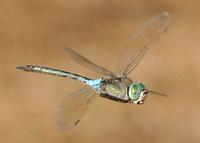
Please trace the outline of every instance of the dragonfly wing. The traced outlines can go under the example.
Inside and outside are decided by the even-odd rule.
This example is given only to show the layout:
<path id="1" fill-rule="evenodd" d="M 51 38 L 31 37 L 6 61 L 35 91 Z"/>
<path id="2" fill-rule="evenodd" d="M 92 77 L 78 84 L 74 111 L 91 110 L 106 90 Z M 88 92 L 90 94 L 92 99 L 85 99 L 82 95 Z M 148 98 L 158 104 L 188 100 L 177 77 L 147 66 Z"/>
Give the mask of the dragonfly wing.
<path id="1" fill-rule="evenodd" d="M 161 13 L 155 16 L 149 20 L 139 29 L 137 33 L 132 36 L 131 37 L 128 42 L 123 46 L 126 48 L 125 51 L 126 52 L 123 56 L 118 69 L 119 75 L 124 76 L 128 75 L 129 73 L 133 71 L 147 51 L 149 47 L 148 46 L 163 33 L 167 30 L 170 24 L 171 19 L 170 15 L 166 12 L 161 12 Z"/>
<path id="2" fill-rule="evenodd" d="M 66 131 L 76 126 L 80 121 L 80 120 L 86 112 L 90 103 L 92 102 L 95 96 L 95 91 L 89 88 L 85 88 L 87 89 L 81 89 L 74 93 L 67 96 L 64 100 L 60 105 L 57 112 L 56 121 L 57 126 L 60 130 L 65 131 Z"/>
<path id="3" fill-rule="evenodd" d="M 105 68 L 95 64 L 84 57 L 78 53 L 69 48 L 66 48 L 66 52 L 70 55 L 71 58 L 81 65 L 91 70 L 101 74 L 104 75 L 110 76 L 111 77 L 116 77 L 118 76 L 114 73 Z"/>

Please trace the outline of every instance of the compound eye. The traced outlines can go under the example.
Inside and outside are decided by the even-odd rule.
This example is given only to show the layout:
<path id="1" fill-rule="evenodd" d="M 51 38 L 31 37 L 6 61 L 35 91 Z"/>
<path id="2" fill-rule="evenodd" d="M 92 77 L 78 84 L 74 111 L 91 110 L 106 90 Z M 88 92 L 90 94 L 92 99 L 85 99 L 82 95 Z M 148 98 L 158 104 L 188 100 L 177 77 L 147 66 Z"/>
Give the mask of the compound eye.
<path id="1" fill-rule="evenodd" d="M 144 85 L 141 83 L 135 82 L 137 83 L 134 83 L 130 86 L 129 91 L 129 98 L 130 98 L 132 102 L 139 104 L 142 104 L 144 102 L 140 100 L 140 95 L 141 97 L 143 92 L 143 94 L 147 92 L 146 91 Z"/>
<path id="2" fill-rule="evenodd" d="M 131 100 L 131 101 L 135 101 L 139 99 L 139 95 L 141 94 L 138 94 L 137 87 L 133 84 L 132 84 L 129 89 L 129 96 Z"/>

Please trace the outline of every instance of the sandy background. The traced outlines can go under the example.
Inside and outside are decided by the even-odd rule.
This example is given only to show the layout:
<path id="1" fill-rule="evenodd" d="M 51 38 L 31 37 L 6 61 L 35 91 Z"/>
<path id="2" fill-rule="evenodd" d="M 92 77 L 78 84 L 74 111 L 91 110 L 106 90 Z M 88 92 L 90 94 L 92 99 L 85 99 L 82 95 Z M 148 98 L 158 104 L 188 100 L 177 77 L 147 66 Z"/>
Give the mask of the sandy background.
<path id="1" fill-rule="evenodd" d="M 200 2 L 197 0 L 137 0 L 112 1 L 100 0 L 56 0 L 58 1 L 48 0 L 39 1 L 31 0 L 0 0 L 0 66 L 1 70 L 0 79 L 0 143 L 75 143 L 79 142 L 86 143 L 92 142 L 99 143 L 120 143 L 124 142 L 129 143 L 200 143 L 200 78 L 199 74 L 200 70 L 200 62 L 199 58 L 200 54 Z M 152 96 L 148 98 L 143 106 L 139 106 L 132 104 L 121 104 L 101 98 L 96 99 L 79 125 L 75 129 L 68 132 L 61 132 L 56 129 L 55 124 L 55 116 L 56 108 L 66 95 L 82 87 L 82 84 L 74 81 L 42 75 L 25 73 L 16 70 L 15 67 L 19 65 L 32 64 L 64 69 L 88 76 L 92 78 L 101 76 L 82 67 L 70 59 L 64 51 L 64 47 L 70 47 L 87 57 L 94 62 L 114 71 L 116 70 L 119 57 L 119 46 L 147 19 L 163 10 L 169 11 L 173 18 L 173 22 L 168 32 L 165 34 L 151 46 L 151 50 L 145 55 L 144 59 L 137 68 L 130 76 L 134 79 L 141 81 L 150 88 L 168 94 L 169 98 L 164 98 L 157 96 Z"/>

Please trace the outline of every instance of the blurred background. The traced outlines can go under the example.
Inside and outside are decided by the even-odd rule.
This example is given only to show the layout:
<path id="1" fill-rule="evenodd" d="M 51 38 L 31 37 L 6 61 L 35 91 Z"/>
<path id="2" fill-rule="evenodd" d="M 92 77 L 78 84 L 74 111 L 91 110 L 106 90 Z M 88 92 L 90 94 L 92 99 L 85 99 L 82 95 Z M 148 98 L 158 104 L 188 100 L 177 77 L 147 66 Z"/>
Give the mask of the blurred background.
<path id="1" fill-rule="evenodd" d="M 86 143 L 91 142 L 100 143 L 104 142 L 111 143 L 119 143 L 123 142 L 130 143 L 134 142 L 141 143 L 186 143 L 190 142 L 195 143 L 200 142 L 200 74 L 200 62 L 199 58 L 200 54 L 200 2 L 197 0 L 126 0 L 122 1 L 116 0 L 112 0 L 108 1 L 104 0 L 45 0 L 41 1 L 29 0 L 0 0 L 0 66 L 1 70 L 0 79 L 0 142 L 7 143 L 75 143 L 79 142 Z M 163 36 L 152 44 L 150 49 L 138 67 L 130 76 L 135 80 L 143 82 L 148 88 L 168 94 L 168 98 L 156 96 L 149 96 L 144 105 L 140 106 L 133 104 L 122 104 L 101 98 L 97 98 L 90 107 L 87 113 L 76 128 L 67 132 L 60 132 L 55 125 L 55 114 L 58 106 L 65 96 L 84 86 L 80 83 L 75 81 L 49 76 L 22 72 L 14 68 L 19 65 L 32 64 L 67 70 L 93 78 L 100 77 L 98 74 L 88 70 L 74 62 L 64 51 L 64 47 L 69 47 L 80 53 L 92 61 L 113 71 L 116 71 L 120 53 L 121 47 L 130 36 L 141 25 L 149 18 L 159 13 L 164 10 L 168 11 L 173 19 L 171 27 Z"/>

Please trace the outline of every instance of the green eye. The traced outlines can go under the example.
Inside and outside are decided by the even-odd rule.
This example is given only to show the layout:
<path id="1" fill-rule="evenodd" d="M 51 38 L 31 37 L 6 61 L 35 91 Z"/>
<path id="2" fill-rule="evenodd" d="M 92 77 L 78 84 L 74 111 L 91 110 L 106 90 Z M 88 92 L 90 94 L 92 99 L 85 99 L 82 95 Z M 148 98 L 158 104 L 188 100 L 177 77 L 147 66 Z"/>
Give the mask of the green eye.
<path id="1" fill-rule="evenodd" d="M 130 88 L 131 92 L 131 94 L 136 94 L 136 92 L 135 88 Z"/>
<path id="2" fill-rule="evenodd" d="M 129 91 L 129 96 L 131 100 L 136 101 L 139 99 L 141 91 L 145 90 L 145 88 L 143 84 L 141 83 L 140 83 L 136 82 L 138 83 L 134 83 L 130 86 Z"/>

